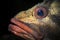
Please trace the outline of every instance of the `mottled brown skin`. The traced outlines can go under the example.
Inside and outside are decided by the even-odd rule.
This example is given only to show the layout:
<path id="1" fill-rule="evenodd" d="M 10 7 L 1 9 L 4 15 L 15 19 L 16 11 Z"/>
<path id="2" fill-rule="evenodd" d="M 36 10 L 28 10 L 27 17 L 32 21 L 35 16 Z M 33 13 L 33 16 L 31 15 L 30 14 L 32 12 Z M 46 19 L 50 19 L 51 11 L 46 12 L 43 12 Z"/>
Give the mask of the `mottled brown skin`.
<path id="1" fill-rule="evenodd" d="M 50 1 L 52 0 L 46 1 L 46 0 L 42 3 L 36 4 L 35 6 L 27 10 L 20 12 L 15 16 L 11 19 L 11 22 L 15 24 L 10 24 L 9 26 L 9 30 L 15 34 L 15 35 L 25 38 L 27 40 L 54 40 L 52 39 L 51 39 L 52 35 L 57 35 L 60 31 L 60 1 L 54 0 Z M 41 19 L 36 17 L 34 14 L 35 14 L 35 10 L 34 12 L 35 8 L 39 7 L 37 6 L 41 7 L 41 6 L 46 8 L 47 10 L 48 15 L 45 17 Z M 55 39 L 58 40 L 60 39 Z M 54 37 L 55 36 L 53 36 L 53 37 Z"/>

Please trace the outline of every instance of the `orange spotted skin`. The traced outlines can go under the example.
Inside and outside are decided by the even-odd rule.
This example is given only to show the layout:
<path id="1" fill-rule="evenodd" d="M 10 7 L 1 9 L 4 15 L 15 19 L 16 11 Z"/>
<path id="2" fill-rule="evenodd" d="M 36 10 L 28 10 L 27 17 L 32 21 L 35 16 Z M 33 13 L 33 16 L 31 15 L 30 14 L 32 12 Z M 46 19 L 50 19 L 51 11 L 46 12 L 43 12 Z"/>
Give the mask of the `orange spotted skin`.
<path id="1" fill-rule="evenodd" d="M 52 0 L 47 1 L 49 0 L 44 0 L 44 2 L 36 4 L 36 5 L 29 9 L 24 11 L 19 12 L 16 16 L 14 16 L 11 20 L 11 22 L 13 23 L 9 24 L 9 31 L 10 31 L 16 35 L 22 37 L 27 40 L 53 40 L 48 37 L 53 35 L 52 34 L 56 35 L 54 34 L 58 35 L 55 33 L 60 31 L 60 24 L 59 26 L 60 22 L 60 4 L 59 6 L 60 2 L 60 1 L 54 0 L 50 1 Z M 44 14 L 44 16 L 39 16 L 37 15 L 37 11 L 35 11 L 40 9 L 42 9 Z M 54 35 L 53 37 L 55 37 Z M 55 40 L 55 39 L 54 38 L 54 40 Z"/>

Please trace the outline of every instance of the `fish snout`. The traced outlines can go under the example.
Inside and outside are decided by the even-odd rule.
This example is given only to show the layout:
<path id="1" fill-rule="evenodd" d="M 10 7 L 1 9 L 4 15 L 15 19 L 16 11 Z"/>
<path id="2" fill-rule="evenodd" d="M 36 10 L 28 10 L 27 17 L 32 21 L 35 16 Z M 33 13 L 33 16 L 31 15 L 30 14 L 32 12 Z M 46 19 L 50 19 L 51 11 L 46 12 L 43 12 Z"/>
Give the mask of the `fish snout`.
<path id="1" fill-rule="evenodd" d="M 43 36 L 42 33 L 39 33 L 31 28 L 27 25 L 21 21 L 18 20 L 14 18 L 11 19 L 12 24 L 9 25 L 9 31 L 10 31 L 16 35 L 22 37 L 26 39 L 29 38 L 27 39 L 35 40 L 36 39 L 37 40 L 42 39 Z"/>

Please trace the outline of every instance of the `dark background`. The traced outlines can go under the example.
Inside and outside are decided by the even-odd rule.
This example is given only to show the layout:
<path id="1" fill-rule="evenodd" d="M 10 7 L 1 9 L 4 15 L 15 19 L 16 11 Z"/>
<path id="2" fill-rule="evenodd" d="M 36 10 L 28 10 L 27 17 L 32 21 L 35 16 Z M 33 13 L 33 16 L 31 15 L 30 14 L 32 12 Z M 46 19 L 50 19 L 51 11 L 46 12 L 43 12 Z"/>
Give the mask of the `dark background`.
<path id="1" fill-rule="evenodd" d="M 8 31 L 8 25 L 10 24 L 10 20 L 13 16 L 14 18 L 14 14 L 15 15 L 19 12 L 23 10 L 26 10 L 32 7 L 36 4 L 41 3 L 39 2 L 43 2 L 43 0 L 8 0 L 8 4 L 6 9 L 5 10 L 8 8 L 7 13 L 3 12 L 5 13 L 1 13 L 0 24 L 1 22 L 0 31 L 0 40 L 4 39 L 5 40 L 10 40 L 8 39 L 12 40 L 16 39 L 14 40 L 21 39 L 22 40 L 24 38 L 20 38 L 16 36 L 12 33 Z"/>

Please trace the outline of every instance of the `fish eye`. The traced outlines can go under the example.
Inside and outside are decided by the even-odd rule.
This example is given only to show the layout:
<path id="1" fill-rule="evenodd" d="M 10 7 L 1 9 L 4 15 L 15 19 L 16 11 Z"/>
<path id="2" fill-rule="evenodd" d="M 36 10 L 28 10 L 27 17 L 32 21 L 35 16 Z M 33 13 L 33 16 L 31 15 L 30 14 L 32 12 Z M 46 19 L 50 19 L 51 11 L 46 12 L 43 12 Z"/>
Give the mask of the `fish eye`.
<path id="1" fill-rule="evenodd" d="M 37 7 L 36 9 L 35 7 L 34 14 L 36 18 L 38 18 L 42 19 L 42 18 L 46 17 L 48 12 L 46 8 L 44 7 Z"/>

